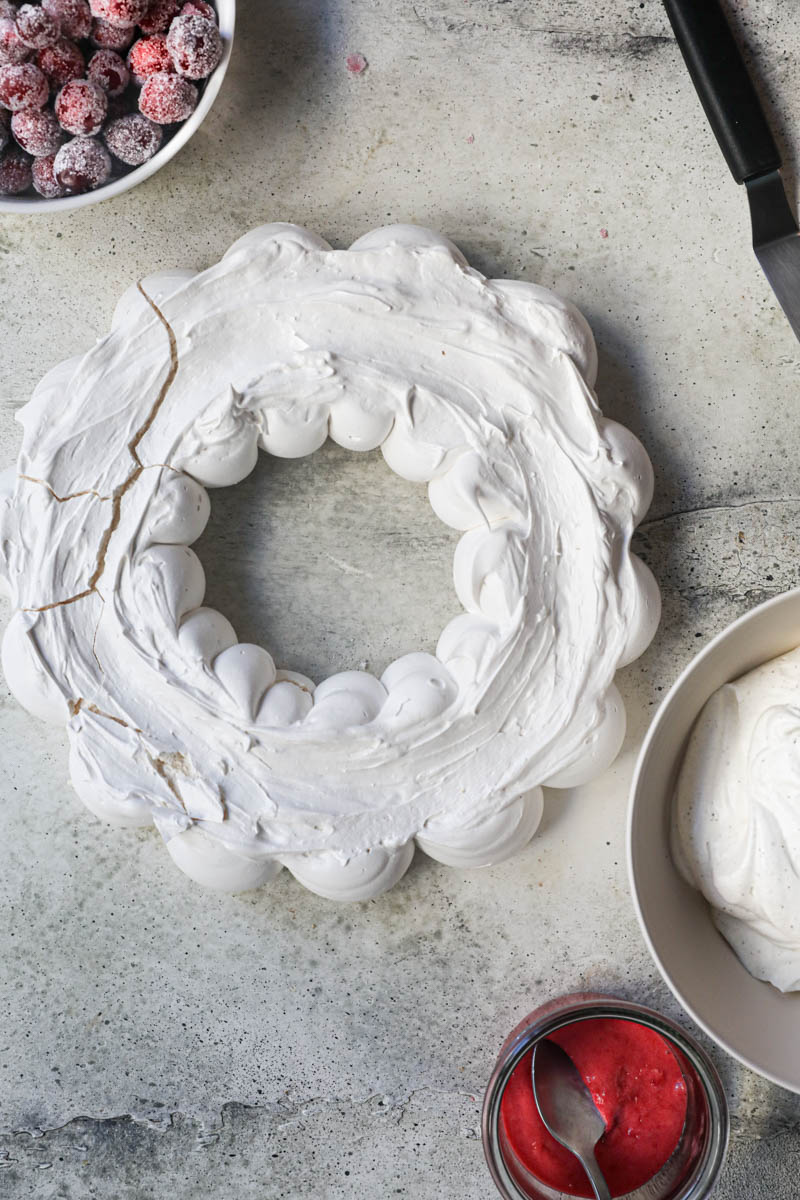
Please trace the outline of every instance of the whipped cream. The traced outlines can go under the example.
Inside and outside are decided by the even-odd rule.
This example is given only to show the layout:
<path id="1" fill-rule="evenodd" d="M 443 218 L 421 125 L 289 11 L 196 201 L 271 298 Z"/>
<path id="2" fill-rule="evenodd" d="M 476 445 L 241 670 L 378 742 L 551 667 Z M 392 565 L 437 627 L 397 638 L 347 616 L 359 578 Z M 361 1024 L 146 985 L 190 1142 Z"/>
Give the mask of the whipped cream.
<path id="1" fill-rule="evenodd" d="M 800 649 L 796 649 L 723 686 L 707 702 L 692 732 L 679 779 L 675 811 L 673 857 L 686 879 L 702 892 L 713 908 L 713 920 L 749 972 L 784 991 L 800 989 Z"/>
<path id="2" fill-rule="evenodd" d="M 204 273 L 170 272 L 140 282 L 118 304 L 111 333 L 86 354 L 50 371 L 19 415 L 25 433 L 19 461 L 0 502 L 0 564 L 15 610 L 3 640 L 3 669 L 16 696 L 32 713 L 68 726 L 71 781 L 87 807 L 117 825 L 156 823 L 178 865 L 204 884 L 232 890 L 258 885 L 286 866 L 303 884 L 324 895 L 360 900 L 391 886 L 407 868 L 416 845 L 441 862 L 470 867 L 500 860 L 527 843 L 541 818 L 541 785 L 572 787 L 600 773 L 618 753 L 626 722 L 614 672 L 644 651 L 659 621 L 659 592 L 648 570 L 629 550 L 630 536 L 651 501 L 652 473 L 647 454 L 629 431 L 601 416 L 593 391 L 597 358 L 590 329 L 575 308 L 537 285 L 484 279 L 444 237 L 408 225 L 377 230 L 340 252 L 298 226 L 272 225 L 253 230 Z M 204 572 L 191 547 L 209 518 L 208 488 L 233 485 L 253 469 L 259 449 L 288 458 L 310 454 L 329 437 L 354 451 L 380 448 L 391 470 L 426 487 L 440 519 L 463 533 L 454 558 L 454 585 L 465 612 L 444 628 L 435 655 L 415 653 L 394 661 L 380 678 L 348 670 L 317 683 L 276 666 L 266 648 L 241 643 L 226 617 L 204 605 Z"/>

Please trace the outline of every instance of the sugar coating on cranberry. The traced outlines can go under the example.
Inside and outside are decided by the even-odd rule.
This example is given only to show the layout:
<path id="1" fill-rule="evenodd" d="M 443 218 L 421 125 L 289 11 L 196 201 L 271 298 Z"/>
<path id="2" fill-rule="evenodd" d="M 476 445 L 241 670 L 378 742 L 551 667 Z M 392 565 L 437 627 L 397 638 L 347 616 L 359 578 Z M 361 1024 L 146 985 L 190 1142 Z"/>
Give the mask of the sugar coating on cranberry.
<path id="1" fill-rule="evenodd" d="M 135 26 L 120 27 L 95 18 L 92 23 L 90 41 L 97 48 L 107 48 L 120 52 L 130 45 L 135 33 Z"/>
<path id="2" fill-rule="evenodd" d="M 130 81 L 130 73 L 124 61 L 116 52 L 106 49 L 101 49 L 96 52 L 90 60 L 87 69 L 87 77 L 89 81 L 97 85 L 110 97 L 115 97 L 122 94 Z"/>
<path id="3" fill-rule="evenodd" d="M 173 21 L 167 35 L 167 46 L 175 69 L 180 75 L 197 80 L 206 78 L 218 65 L 222 56 L 222 44 L 218 28 L 214 22 L 200 15 L 188 14 L 180 16 Z"/>
<path id="4" fill-rule="evenodd" d="M 0 165 L 5 195 L 27 190 L 31 185 L 47 200 L 100 187 L 112 176 L 112 159 L 131 168 L 150 161 L 170 134 L 161 128 L 184 122 L 196 108 L 200 93 L 192 81 L 202 81 L 213 72 L 224 54 L 214 6 L 204 0 L 27 0 L 23 3 L 0 0 Z M 137 112 L 129 87 L 132 77 L 141 88 Z M 84 53 L 90 41 L 97 51 Z"/>
<path id="5" fill-rule="evenodd" d="M 131 113 L 109 123 L 103 133 L 107 147 L 116 158 L 127 165 L 137 166 L 149 160 L 161 146 L 163 136 L 161 127 L 141 113 Z"/>
<path id="6" fill-rule="evenodd" d="M 11 120 L 11 130 L 16 141 L 23 150 L 35 157 L 45 156 L 55 154 L 64 140 L 64 134 L 54 113 L 51 109 L 29 110 L 16 111 Z"/>
<path id="7" fill-rule="evenodd" d="M 31 49 L 24 44 L 14 19 L 7 16 L 0 16 L 0 65 L 9 65 L 22 63 L 30 57 Z"/>
<path id="8" fill-rule="evenodd" d="M 150 0 L 90 0 L 90 6 L 94 16 L 119 26 L 129 26 L 138 24 L 141 19 L 146 14 Z"/>
<path id="9" fill-rule="evenodd" d="M 59 23 L 62 34 L 75 40 L 81 40 L 88 37 L 91 29 L 92 18 L 88 0 L 42 0 L 42 7 L 48 15 Z"/>
<path id="10" fill-rule="evenodd" d="M 80 78 L 84 75 L 85 65 L 83 56 L 78 46 L 67 38 L 60 38 L 57 42 L 39 51 L 36 58 L 37 64 L 46 76 L 53 91 L 57 91 L 72 79 Z"/>
<path id="11" fill-rule="evenodd" d="M 38 194 L 47 199 L 53 199 L 62 197 L 66 195 L 66 189 L 56 180 L 54 172 L 54 166 L 55 154 L 36 158 L 32 165 L 32 180 L 34 188 Z"/>
<path id="12" fill-rule="evenodd" d="M 41 7 L 30 4 L 23 4 L 17 13 L 16 22 L 19 35 L 24 44 L 33 49 L 40 49 L 54 42 L 60 36 L 60 23 L 52 17 Z"/>
<path id="13" fill-rule="evenodd" d="M 160 33 L 151 37 L 140 39 L 134 43 L 128 54 L 127 63 L 132 76 L 138 84 L 142 85 L 147 77 L 159 71 L 172 72 L 172 61 L 168 50 L 165 36 Z"/>
<path id="14" fill-rule="evenodd" d="M 59 93 L 55 102 L 55 113 L 62 127 L 76 136 L 92 136 L 99 132 L 106 118 L 108 104 L 106 96 L 102 89 L 88 80 L 71 80 Z"/>
<path id="15" fill-rule="evenodd" d="M 111 173 L 111 159 L 105 147 L 95 138 L 77 137 L 60 148 L 55 157 L 54 166 L 54 175 L 59 184 L 70 192 L 82 192 L 95 189 L 107 181 Z"/>
<path id="16" fill-rule="evenodd" d="M 37 109 L 43 107 L 47 100 L 49 93 L 48 81 L 42 71 L 31 62 L 0 67 L 0 104 L 13 111 L 29 108 Z"/>
<path id="17" fill-rule="evenodd" d="M 30 186 L 32 181 L 31 160 L 20 150 L 12 147 L 0 161 L 0 195 L 17 195 L 27 190 Z"/>
<path id="18" fill-rule="evenodd" d="M 188 15 L 192 14 L 202 16 L 212 21 L 216 21 L 216 16 L 213 6 L 205 0 L 188 0 L 183 5 L 181 11 L 181 15 Z"/>
<path id="19" fill-rule="evenodd" d="M 147 12 L 139 21 L 139 29 L 146 35 L 165 32 L 174 18 L 180 10 L 180 0 L 153 0 Z"/>
<path id="20" fill-rule="evenodd" d="M 187 80 L 180 76 L 166 72 L 158 72 L 148 77 L 143 86 L 139 99 L 139 108 L 144 115 L 159 124 L 173 124 L 184 120 L 193 112 L 198 100 L 198 90 Z"/>

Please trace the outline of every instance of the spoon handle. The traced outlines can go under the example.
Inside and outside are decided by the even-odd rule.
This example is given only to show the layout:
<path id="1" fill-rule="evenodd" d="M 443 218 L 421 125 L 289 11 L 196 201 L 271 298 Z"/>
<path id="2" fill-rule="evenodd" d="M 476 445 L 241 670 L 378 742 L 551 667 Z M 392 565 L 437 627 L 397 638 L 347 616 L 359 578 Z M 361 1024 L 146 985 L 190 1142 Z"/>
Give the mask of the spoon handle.
<path id="1" fill-rule="evenodd" d="M 612 1200 L 610 1190 L 593 1154 L 589 1153 L 580 1157 L 581 1163 L 588 1177 L 594 1192 L 596 1200 Z"/>

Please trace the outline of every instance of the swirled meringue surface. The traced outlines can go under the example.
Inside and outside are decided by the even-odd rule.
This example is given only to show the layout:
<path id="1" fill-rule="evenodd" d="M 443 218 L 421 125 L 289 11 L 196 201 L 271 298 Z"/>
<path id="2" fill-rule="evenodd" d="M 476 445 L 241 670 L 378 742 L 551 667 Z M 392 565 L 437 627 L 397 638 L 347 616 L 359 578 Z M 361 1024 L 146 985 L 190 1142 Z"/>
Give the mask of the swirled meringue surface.
<path id="1" fill-rule="evenodd" d="M 674 858 L 685 877 L 712 905 L 714 922 L 748 970 L 757 978 L 767 980 L 783 991 L 800 989 L 800 648 L 759 667 L 718 690 L 707 702 L 692 732 L 679 779 L 675 805 Z"/>
<path id="2" fill-rule="evenodd" d="M 625 712 L 613 681 L 616 669 L 641 654 L 659 622 L 659 593 L 647 569 L 629 551 L 630 535 L 649 504 L 653 479 L 647 454 L 629 431 L 602 417 L 592 390 L 597 362 L 591 331 L 575 308 L 536 285 L 486 280 L 444 237 L 407 225 L 375 231 L 341 252 L 296 225 L 255 229 L 203 274 L 172 273 L 145 280 L 122 298 L 108 337 L 47 375 L 19 416 L 25 431 L 18 467 L 0 507 L 0 564 L 16 608 L 3 642 L 4 669 L 14 693 L 35 715 L 67 722 L 72 782 L 89 809 L 118 824 L 156 823 L 180 867 L 205 883 L 233 890 L 263 882 L 282 864 L 321 895 L 363 899 L 391 886 L 409 866 L 416 837 L 429 855 L 462 867 L 499 860 L 529 840 L 541 814 L 541 785 L 572 786 L 602 771 L 618 752 Z M 424 484 L 440 519 L 463 533 L 454 560 L 455 589 L 465 611 L 443 630 L 435 655 L 409 654 L 391 664 L 381 678 L 348 670 L 317 683 L 276 666 L 266 648 L 240 643 L 226 617 L 203 604 L 206 578 L 192 548 L 209 515 L 208 488 L 233 485 L 252 470 L 259 450 L 289 458 L 313 453 L 328 437 L 353 450 L 381 449 L 388 465 L 405 479 Z"/>

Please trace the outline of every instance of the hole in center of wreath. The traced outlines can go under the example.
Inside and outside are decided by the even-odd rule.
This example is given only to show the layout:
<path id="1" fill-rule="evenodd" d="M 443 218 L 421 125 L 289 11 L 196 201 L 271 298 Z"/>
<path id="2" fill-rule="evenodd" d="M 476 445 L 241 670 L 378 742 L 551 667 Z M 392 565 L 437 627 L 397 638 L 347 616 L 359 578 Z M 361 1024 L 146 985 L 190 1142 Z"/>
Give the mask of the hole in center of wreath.
<path id="1" fill-rule="evenodd" d="M 262 452 L 252 473 L 236 486 L 209 490 L 212 513 L 204 534 L 193 546 L 205 568 L 207 581 L 204 603 L 224 613 L 235 627 L 239 640 L 259 644 L 272 654 L 278 666 L 304 673 L 317 683 L 340 670 L 365 669 L 379 676 L 391 661 L 413 651 L 434 652 L 441 630 L 462 610 L 452 583 L 453 556 L 460 534 L 444 525 L 429 506 L 426 486 L 405 481 L 388 469 L 379 450 L 366 453 L 349 451 L 329 441 L 311 456 L 283 460 Z"/>

